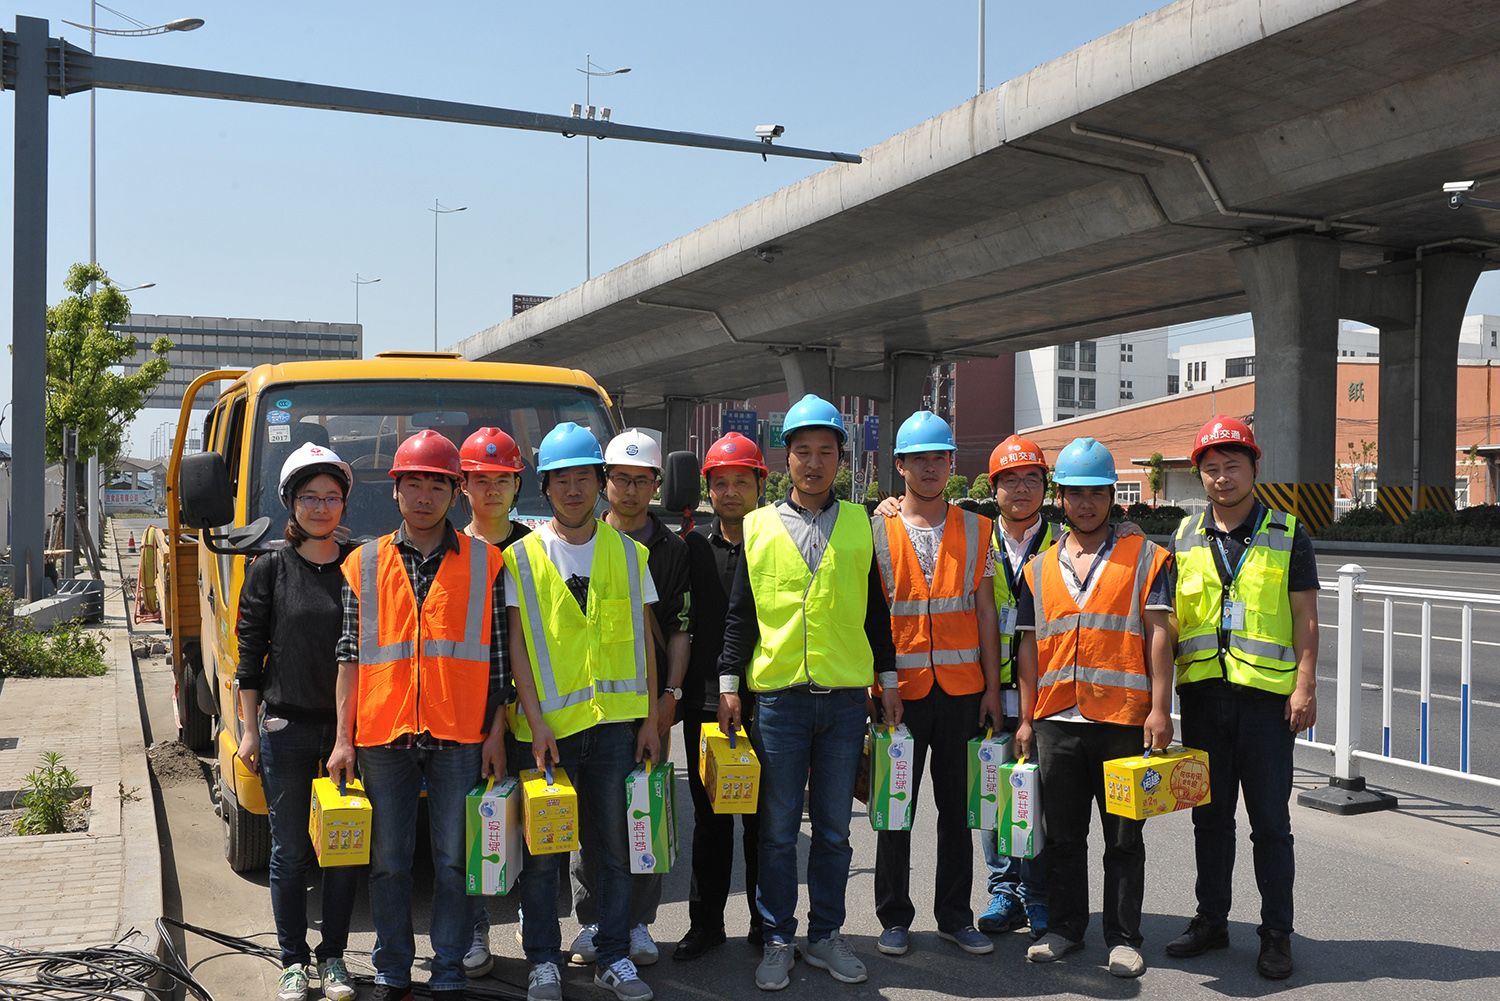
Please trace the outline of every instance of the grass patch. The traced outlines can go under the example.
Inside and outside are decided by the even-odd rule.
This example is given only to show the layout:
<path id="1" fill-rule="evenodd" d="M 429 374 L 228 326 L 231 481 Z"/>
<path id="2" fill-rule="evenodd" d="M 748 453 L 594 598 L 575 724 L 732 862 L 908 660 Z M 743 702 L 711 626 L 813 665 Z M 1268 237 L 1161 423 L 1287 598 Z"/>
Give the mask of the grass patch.
<path id="1" fill-rule="evenodd" d="M 11 591 L 0 588 L 0 678 L 68 678 L 101 676 L 109 671 L 104 659 L 105 641 L 99 634 L 86 631 L 80 622 L 70 623 L 39 632 L 28 623 L 14 618 L 14 597 Z"/>

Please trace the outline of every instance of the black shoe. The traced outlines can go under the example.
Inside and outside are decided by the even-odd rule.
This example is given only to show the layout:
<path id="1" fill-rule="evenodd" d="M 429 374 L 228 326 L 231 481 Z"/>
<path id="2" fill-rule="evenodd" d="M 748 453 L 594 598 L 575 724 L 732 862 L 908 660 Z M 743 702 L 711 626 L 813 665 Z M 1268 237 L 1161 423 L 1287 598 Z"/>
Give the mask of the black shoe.
<path id="1" fill-rule="evenodd" d="M 464 988 L 456 989 L 444 989 L 431 991 L 430 996 L 433 1001 L 465 1001 L 466 995 Z"/>
<path id="2" fill-rule="evenodd" d="M 410 984 L 399 987 L 382 984 L 376 984 L 371 995 L 371 1001 L 413 1001 L 414 997 Z"/>
<path id="3" fill-rule="evenodd" d="M 1261 949 L 1256 965 L 1258 974 L 1268 979 L 1281 980 L 1290 976 L 1294 969 L 1289 936 L 1286 932 L 1268 930 L 1261 933 Z"/>
<path id="4" fill-rule="evenodd" d="M 1198 956 L 1210 949 L 1223 949 L 1229 945 L 1228 925 L 1217 925 L 1201 914 L 1193 917 L 1183 934 L 1166 945 L 1165 952 L 1170 956 L 1178 958 L 1186 958 Z"/>
<path id="5" fill-rule="evenodd" d="M 763 929 L 760 927 L 752 927 L 746 936 L 746 942 L 753 947 L 761 950 L 764 946 L 764 940 Z"/>
<path id="6" fill-rule="evenodd" d="M 675 948 L 672 955 L 673 961 L 689 961 L 699 958 L 710 949 L 725 942 L 727 936 L 722 928 L 712 931 L 706 931 L 696 928 L 691 928 Z"/>

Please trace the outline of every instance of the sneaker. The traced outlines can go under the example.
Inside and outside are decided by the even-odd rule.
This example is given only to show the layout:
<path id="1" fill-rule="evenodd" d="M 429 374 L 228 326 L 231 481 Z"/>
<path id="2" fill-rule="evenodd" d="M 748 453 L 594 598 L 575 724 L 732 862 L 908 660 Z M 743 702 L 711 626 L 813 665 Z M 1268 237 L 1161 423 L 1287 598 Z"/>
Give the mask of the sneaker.
<path id="1" fill-rule="evenodd" d="M 1047 933 L 1048 921 L 1048 908 L 1046 904 L 1035 904 L 1024 907 L 1029 927 L 1029 933 L 1032 940 L 1037 941 Z"/>
<path id="2" fill-rule="evenodd" d="M 1145 972 L 1146 966 L 1143 958 L 1136 949 L 1128 945 L 1123 944 L 1115 946 L 1111 949 L 1108 968 L 1111 975 L 1122 978 L 1132 978 L 1139 977 Z"/>
<path id="3" fill-rule="evenodd" d="M 470 948 L 464 955 L 462 963 L 466 976 L 470 978 L 477 978 L 485 976 L 490 972 L 493 966 L 493 959 L 489 946 L 489 938 L 487 930 L 480 930 L 476 929 Z"/>
<path id="4" fill-rule="evenodd" d="M 897 956 L 907 954 L 909 947 L 909 930 L 902 926 L 893 926 L 883 930 L 877 940 L 877 949 L 883 954 Z"/>
<path id="5" fill-rule="evenodd" d="M 1068 940 L 1059 933 L 1049 932 L 1027 950 L 1027 961 L 1034 963 L 1043 963 L 1056 962 L 1067 954 L 1083 948 L 1083 942 Z"/>
<path id="6" fill-rule="evenodd" d="M 992 934 L 1008 932 L 1021 926 L 1025 921 L 1025 910 L 1019 900 L 1013 897 L 998 893 L 993 895 L 990 904 L 980 916 L 977 922 L 978 931 Z"/>
<path id="7" fill-rule="evenodd" d="M 332 958 L 319 964 L 318 969 L 323 997 L 328 1001 L 351 1001 L 355 996 L 356 992 L 342 958 Z"/>
<path id="8" fill-rule="evenodd" d="M 658 947 L 652 938 L 646 924 L 638 924 L 630 930 L 629 958 L 638 966 L 654 965 L 660 957 Z"/>
<path id="9" fill-rule="evenodd" d="M 1229 944 L 1229 938 L 1227 925 L 1216 924 L 1203 915 L 1199 914 L 1193 917 L 1184 932 L 1177 938 L 1167 943 L 1165 950 L 1167 955 L 1178 958 L 1196 957 L 1208 950 L 1227 948 Z"/>
<path id="10" fill-rule="evenodd" d="M 551 961 L 532 965 L 528 978 L 527 1001 L 562 1001 L 562 983 L 557 965 Z"/>
<path id="11" fill-rule="evenodd" d="M 780 990 L 789 985 L 789 975 L 795 961 L 793 944 L 772 940 L 766 940 L 763 947 L 763 959 L 756 969 L 755 978 L 756 986 L 763 990 Z"/>
<path id="12" fill-rule="evenodd" d="M 613 992 L 619 1001 L 652 1001 L 654 994 L 650 987 L 640 980 L 636 966 L 629 958 L 621 958 L 606 968 L 596 969 L 594 980 L 596 985 Z"/>
<path id="13" fill-rule="evenodd" d="M 938 931 L 938 936 L 957 945 L 964 951 L 971 954 L 986 954 L 993 951 L 995 945 L 986 936 L 971 925 L 951 932 Z"/>
<path id="14" fill-rule="evenodd" d="M 1294 970 L 1289 935 L 1284 932 L 1269 930 L 1261 933 L 1261 948 L 1256 966 L 1259 974 L 1266 978 L 1276 980 L 1286 979 Z"/>
<path id="15" fill-rule="evenodd" d="M 278 990 L 277 997 L 278 1001 L 303 1001 L 307 998 L 309 980 L 303 964 L 292 964 L 282 970 L 278 983 Z"/>
<path id="16" fill-rule="evenodd" d="M 383 984 L 376 984 L 370 1001 L 414 1001 L 413 991 L 410 985 L 395 986 Z"/>
<path id="17" fill-rule="evenodd" d="M 570 948 L 570 961 L 576 965 L 588 965 L 596 962 L 596 952 L 594 944 L 594 937 L 598 930 L 598 924 L 590 924 L 582 926 Z"/>
<path id="18" fill-rule="evenodd" d="M 867 972 L 863 963 L 852 951 L 843 935 L 839 934 L 808 945 L 804 956 L 809 965 L 828 970 L 835 979 L 844 983 L 863 983 L 867 978 Z"/>

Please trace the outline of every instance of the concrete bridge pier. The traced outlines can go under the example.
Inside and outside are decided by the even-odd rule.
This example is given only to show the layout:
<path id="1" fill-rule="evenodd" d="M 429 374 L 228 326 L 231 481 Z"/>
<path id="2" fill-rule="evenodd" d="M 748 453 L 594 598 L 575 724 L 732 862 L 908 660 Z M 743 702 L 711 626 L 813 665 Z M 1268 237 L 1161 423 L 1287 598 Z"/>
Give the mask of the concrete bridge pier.
<path id="1" fill-rule="evenodd" d="M 907 354 L 895 354 L 887 357 L 885 368 L 890 387 L 890 400 L 881 408 L 879 429 L 878 478 L 880 489 L 888 493 L 898 492 L 898 486 L 893 454 L 896 430 L 909 417 L 922 408 L 924 393 L 933 363 L 929 357 Z"/>
<path id="2" fill-rule="evenodd" d="M 1340 278 L 1338 243 L 1331 239 L 1308 235 L 1294 235 L 1230 251 L 1247 292 L 1256 341 L 1256 406 L 1254 431 L 1262 452 L 1256 491 L 1267 504 L 1295 515 L 1314 533 L 1332 521 L 1335 459 L 1335 421 Z"/>

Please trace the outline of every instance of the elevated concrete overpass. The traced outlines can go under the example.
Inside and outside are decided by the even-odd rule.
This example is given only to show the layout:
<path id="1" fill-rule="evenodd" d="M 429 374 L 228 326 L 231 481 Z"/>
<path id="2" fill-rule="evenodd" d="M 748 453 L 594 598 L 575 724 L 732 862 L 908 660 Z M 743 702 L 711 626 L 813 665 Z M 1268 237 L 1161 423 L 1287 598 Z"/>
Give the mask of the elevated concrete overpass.
<path id="1" fill-rule="evenodd" d="M 1260 478 L 1277 500 L 1319 525 L 1332 513 L 1336 339 L 1340 316 L 1381 328 L 1381 384 L 1407 387 L 1380 416 L 1381 486 L 1427 506 L 1452 505 L 1453 393 L 1458 326 L 1474 282 L 1500 244 L 1500 214 L 1446 208 L 1443 181 L 1500 177 L 1500 5 L 1469 0 L 1180 0 L 865 151 L 861 165 L 837 164 L 457 344 L 471 358 L 566 364 L 588 370 L 630 407 L 665 408 L 669 444 L 684 446 L 690 404 L 778 390 L 852 393 L 891 401 L 883 435 L 917 406 L 931 362 L 986 356 L 1250 310 L 1256 327 L 1259 376 L 1285 385 L 1279 406 L 1259 408 L 1256 432 L 1268 449 Z"/>

